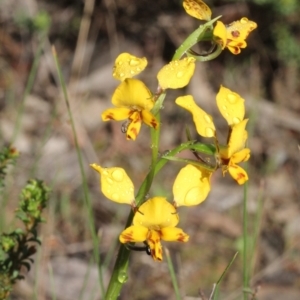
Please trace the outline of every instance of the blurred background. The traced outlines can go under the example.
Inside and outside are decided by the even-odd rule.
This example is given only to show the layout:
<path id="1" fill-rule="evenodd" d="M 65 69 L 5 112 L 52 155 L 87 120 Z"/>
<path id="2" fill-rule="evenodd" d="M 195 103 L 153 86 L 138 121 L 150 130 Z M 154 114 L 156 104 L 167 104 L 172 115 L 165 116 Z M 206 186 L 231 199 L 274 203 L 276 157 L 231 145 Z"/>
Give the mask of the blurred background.
<path id="1" fill-rule="evenodd" d="M 111 106 L 111 95 L 119 82 L 112 78 L 113 61 L 120 52 L 128 52 L 148 59 L 148 68 L 139 76 L 154 93 L 157 86 L 156 74 L 161 67 L 168 62 L 185 37 L 199 26 L 200 22 L 185 13 L 180 0 L 147 1 L 119 0 L 59 0 L 0 0 L 0 146 L 12 144 L 22 153 L 16 166 L 10 170 L 0 210 L 1 231 L 9 230 L 20 190 L 29 178 L 36 177 L 45 181 L 52 189 L 51 198 L 45 216 L 47 220 L 40 230 L 42 246 L 35 259 L 35 265 L 26 278 L 17 285 L 11 299 L 55 299 L 60 300 L 83 299 L 101 299 L 97 269 L 93 260 L 93 249 L 87 210 L 84 201 L 81 175 L 69 118 L 60 87 L 50 46 L 55 46 L 66 83 L 89 187 L 95 220 L 94 226 L 101 240 L 99 247 L 104 283 L 108 283 L 118 247 L 118 236 L 124 226 L 130 207 L 109 202 L 99 191 L 98 175 L 88 167 L 90 163 L 123 167 L 131 177 L 137 190 L 149 169 L 151 148 L 148 129 L 144 126 L 136 142 L 126 141 L 121 129 L 121 122 L 102 122 L 99 117 L 102 111 Z M 215 96 L 221 84 L 242 95 L 246 102 L 251 157 L 248 167 L 249 176 L 248 197 L 249 241 L 251 284 L 256 298 L 249 294 L 249 299 L 300 300 L 300 160 L 299 156 L 300 126 L 300 21 L 300 3 L 296 0 L 258 0 L 248 1 L 206 0 L 215 17 L 222 14 L 222 21 L 228 24 L 245 16 L 257 23 L 258 27 L 247 39 L 248 46 L 236 57 L 226 49 L 216 60 L 198 64 L 190 85 L 183 89 L 169 92 L 162 113 L 161 154 L 185 141 L 185 125 L 189 126 L 193 138 L 198 139 L 189 114 L 175 105 L 176 96 L 192 94 L 199 105 L 213 116 L 221 142 L 225 142 L 227 134 L 226 124 L 217 110 Z M 194 208 L 180 208 L 180 227 L 190 235 L 190 241 L 184 244 L 174 243 L 163 244 L 170 250 L 182 294 L 188 299 L 208 299 L 213 286 L 237 251 L 238 255 L 222 282 L 219 300 L 242 299 L 242 231 L 243 187 L 238 186 L 228 174 L 224 179 L 219 170 L 212 178 L 212 191 L 204 203 Z M 130 259 L 129 277 L 119 299 L 176 299 L 166 262 L 156 263 L 143 252 L 133 252 Z M 149 196 L 160 195 L 172 200 L 172 184 L 182 164 L 170 162 L 155 180 Z M 46 35 L 44 30 L 50 25 Z"/>

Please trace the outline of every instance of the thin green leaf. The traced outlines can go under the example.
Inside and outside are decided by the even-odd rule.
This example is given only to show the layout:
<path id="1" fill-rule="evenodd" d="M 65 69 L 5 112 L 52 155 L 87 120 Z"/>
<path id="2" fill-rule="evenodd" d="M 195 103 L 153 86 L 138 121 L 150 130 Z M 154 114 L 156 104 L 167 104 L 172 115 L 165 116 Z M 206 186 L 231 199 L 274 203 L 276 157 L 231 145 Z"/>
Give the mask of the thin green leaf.
<path id="1" fill-rule="evenodd" d="M 238 254 L 238 252 L 236 252 L 231 260 L 223 272 L 215 285 L 211 294 L 209 300 L 214 300 L 218 299 L 216 298 L 218 293 L 219 286 L 225 275 L 233 263 L 235 259 Z"/>
<path id="2" fill-rule="evenodd" d="M 213 144 L 209 144 L 195 143 L 188 147 L 192 150 L 205 154 L 210 155 L 214 155 L 216 152 L 216 146 Z"/>
<path id="3" fill-rule="evenodd" d="M 177 60 L 181 58 L 184 54 L 196 44 L 201 41 L 203 40 L 207 40 L 205 35 L 210 28 L 212 32 L 212 25 L 222 16 L 218 16 L 212 20 L 202 25 L 201 25 L 191 34 L 189 36 L 181 45 L 176 51 L 172 59 L 173 60 Z"/>
<path id="4" fill-rule="evenodd" d="M 169 250 L 166 248 L 164 248 L 166 257 L 169 270 L 169 271 L 171 278 L 172 282 L 176 297 L 177 300 L 180 300 L 181 298 L 178 283 L 175 272 L 173 264 L 171 259 Z"/>
<path id="5" fill-rule="evenodd" d="M 177 157 L 164 157 L 165 159 L 173 161 L 182 162 L 186 164 L 189 164 L 203 168 L 211 172 L 215 171 L 215 167 L 211 166 L 208 165 L 198 161 L 190 159 L 186 159 Z"/>

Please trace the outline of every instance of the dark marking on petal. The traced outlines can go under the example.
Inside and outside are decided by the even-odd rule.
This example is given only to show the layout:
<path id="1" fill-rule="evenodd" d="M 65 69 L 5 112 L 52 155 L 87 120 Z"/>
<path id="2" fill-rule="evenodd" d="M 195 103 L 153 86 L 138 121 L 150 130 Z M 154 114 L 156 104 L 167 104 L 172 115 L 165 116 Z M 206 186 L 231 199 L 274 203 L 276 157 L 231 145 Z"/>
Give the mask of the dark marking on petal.
<path id="1" fill-rule="evenodd" d="M 130 131 L 131 132 L 133 136 L 137 137 L 138 134 L 136 128 L 131 128 Z M 129 137 L 128 133 L 127 135 L 131 140 L 131 137 Z"/>
<path id="2" fill-rule="evenodd" d="M 235 54 L 239 54 L 240 52 L 240 48 L 238 46 L 234 46 L 236 47 L 233 47 L 234 51 Z"/>
<path id="3" fill-rule="evenodd" d="M 231 35 L 236 38 L 240 36 L 240 32 L 237 30 L 233 30 L 235 31 L 231 31 Z"/>
<path id="4" fill-rule="evenodd" d="M 244 180 L 246 178 L 245 174 L 241 173 L 238 173 L 237 176 L 236 180 L 239 182 L 241 181 L 239 180 Z"/>
<path id="5" fill-rule="evenodd" d="M 125 243 L 133 241 L 132 235 L 133 237 L 133 232 L 131 232 L 133 231 L 129 232 L 125 234 L 121 234 L 121 236 L 125 241 Z"/>
<path id="6" fill-rule="evenodd" d="M 112 113 L 108 113 L 110 114 L 105 115 L 105 120 L 116 120 L 114 118 L 114 114 Z"/>
<path id="7" fill-rule="evenodd" d="M 162 255 L 162 248 L 159 248 L 158 252 L 160 255 L 161 257 Z M 159 260 L 161 260 L 160 258 Z"/>
<path id="8" fill-rule="evenodd" d="M 187 236 L 182 233 L 179 233 L 177 237 L 177 241 L 182 242 L 184 242 L 186 237 Z"/>
<path id="9" fill-rule="evenodd" d="M 158 128 L 158 121 L 157 123 L 156 119 L 152 119 L 150 123 L 153 128 L 156 129 Z"/>

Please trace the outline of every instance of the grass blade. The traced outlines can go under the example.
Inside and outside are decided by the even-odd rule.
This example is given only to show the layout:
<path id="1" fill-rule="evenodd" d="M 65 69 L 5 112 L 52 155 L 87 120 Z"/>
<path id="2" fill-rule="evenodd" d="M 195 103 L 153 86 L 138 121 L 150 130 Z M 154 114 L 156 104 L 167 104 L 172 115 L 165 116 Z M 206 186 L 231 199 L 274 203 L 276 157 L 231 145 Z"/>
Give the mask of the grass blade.
<path id="1" fill-rule="evenodd" d="M 85 206 L 87 211 L 90 230 L 92 236 L 93 244 L 93 252 L 95 261 L 98 267 L 99 277 L 99 283 L 102 295 L 103 297 L 105 292 L 102 273 L 100 263 L 99 244 L 99 240 L 96 232 L 94 226 L 94 219 L 91 201 L 90 197 L 87 183 L 87 179 L 84 171 L 83 160 L 81 152 L 78 141 L 75 125 L 70 107 L 66 86 L 63 78 L 60 66 L 58 60 L 56 51 L 53 45 L 52 51 L 59 79 L 60 84 L 64 95 L 64 99 L 66 103 L 68 113 L 73 134 L 76 150 L 78 158 L 82 180 L 83 192 Z"/>
<path id="2" fill-rule="evenodd" d="M 171 259 L 169 250 L 167 248 L 163 248 L 165 249 L 165 253 L 169 270 L 169 271 L 171 278 L 172 282 L 176 297 L 177 300 L 180 300 L 181 298 L 178 284 L 174 268 L 173 264 Z"/>
<path id="3" fill-rule="evenodd" d="M 218 298 L 218 294 L 219 286 L 222 280 L 229 269 L 233 263 L 235 259 L 238 254 L 238 252 L 236 252 L 231 260 L 221 275 L 217 282 L 213 287 L 213 289 L 211 295 L 210 294 L 209 300 L 216 300 Z"/>

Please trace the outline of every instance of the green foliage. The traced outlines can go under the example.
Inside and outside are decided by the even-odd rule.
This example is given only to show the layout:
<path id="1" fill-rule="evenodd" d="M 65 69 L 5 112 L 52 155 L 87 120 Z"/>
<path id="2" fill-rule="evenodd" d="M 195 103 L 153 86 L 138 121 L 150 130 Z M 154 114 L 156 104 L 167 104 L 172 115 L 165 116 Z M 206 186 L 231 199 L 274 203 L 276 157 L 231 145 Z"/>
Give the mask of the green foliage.
<path id="1" fill-rule="evenodd" d="M 27 15 L 23 12 L 18 14 L 16 17 L 15 21 L 20 27 L 25 28 L 29 31 L 32 32 L 44 32 L 48 30 L 50 26 L 51 22 L 51 21 L 50 17 L 48 13 L 44 11 L 40 11 L 33 17 Z"/>
<path id="2" fill-rule="evenodd" d="M 280 58 L 290 63 L 297 63 L 298 66 L 300 66 L 300 54 L 299 50 L 300 44 L 298 40 L 292 35 L 292 31 L 289 25 L 284 25 L 286 26 L 279 25 L 281 26 L 275 26 L 273 32 L 273 33 L 276 37 L 275 41 L 278 52 Z"/>
<path id="3" fill-rule="evenodd" d="M 41 216 L 42 211 L 46 206 L 48 198 L 49 189 L 45 186 L 43 182 L 38 180 L 30 180 L 26 186 L 22 191 L 20 197 L 19 209 L 17 211 L 17 217 L 25 224 L 27 229 L 29 230 L 33 227 L 38 223 L 43 222 L 43 218 Z"/>
<path id="4" fill-rule="evenodd" d="M 49 195 L 49 189 L 42 181 L 32 179 L 31 178 L 21 192 L 19 206 L 16 211 L 16 217 L 23 222 L 25 229 L 17 228 L 9 233 L 2 233 L 0 236 L 0 300 L 6 299 L 11 292 L 13 284 L 24 277 L 21 273 L 22 266 L 24 267 L 29 271 L 30 267 L 33 262 L 32 256 L 36 251 L 36 244 L 40 244 L 37 234 L 37 227 L 43 220 L 41 214 L 47 203 Z M 3 188 L 3 182 L 5 178 L 6 170 L 7 166 L 13 162 L 17 156 L 17 152 L 11 148 L 4 148 L 0 153 L 0 168 L 1 180 L 0 182 Z"/>
<path id="5" fill-rule="evenodd" d="M 284 15 L 287 15 L 292 13 L 295 12 L 296 9 L 299 8 L 299 4 L 298 0 L 276 0 L 278 1 L 270 0 L 255 0 L 253 1 L 259 5 L 271 5 L 277 13 Z"/>
<path id="6" fill-rule="evenodd" d="M 260 6 L 264 9 L 269 17 L 267 19 L 271 21 L 266 29 L 270 31 L 269 34 L 275 45 L 277 52 L 279 60 L 288 64 L 296 64 L 300 67 L 300 56 L 299 49 L 300 45 L 298 36 L 300 31 L 300 27 L 299 25 L 298 18 L 300 11 L 300 2 L 297 0 L 282 0 L 278 1 L 268 0 L 254 0 L 255 3 Z"/>
<path id="7" fill-rule="evenodd" d="M 0 151 L 0 192 L 4 185 L 5 177 L 6 175 L 8 166 L 14 164 L 19 154 L 17 150 L 11 147 L 3 147 Z"/>

